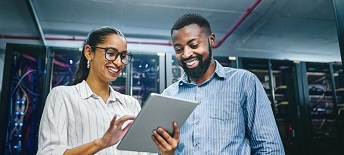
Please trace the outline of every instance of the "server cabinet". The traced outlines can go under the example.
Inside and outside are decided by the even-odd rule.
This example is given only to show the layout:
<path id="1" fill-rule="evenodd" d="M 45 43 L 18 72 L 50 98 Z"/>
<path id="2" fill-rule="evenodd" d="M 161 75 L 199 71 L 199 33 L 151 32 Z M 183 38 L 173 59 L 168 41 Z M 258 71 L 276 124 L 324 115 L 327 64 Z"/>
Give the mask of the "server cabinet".
<path id="1" fill-rule="evenodd" d="M 160 74 L 162 70 L 161 65 L 166 62 L 161 62 L 160 56 L 156 54 L 134 54 L 133 62 L 130 65 L 130 71 L 131 77 L 129 89 L 130 91 L 130 95 L 131 95 L 136 98 L 140 102 L 142 106 L 147 99 L 151 92 L 152 93 L 160 93 L 160 83 L 165 79 L 161 79 Z"/>
<path id="2" fill-rule="evenodd" d="M 290 100 L 290 92 L 294 92 L 296 90 L 290 86 L 292 82 L 290 76 L 296 74 L 292 74 L 293 70 L 292 71 L 293 62 L 285 60 L 272 60 L 266 59 L 244 58 L 239 58 L 238 66 L 251 72 L 255 74 L 258 78 L 262 84 L 269 98 L 271 103 L 271 107 L 274 114 L 277 126 L 285 149 L 286 154 L 295 154 L 296 147 L 295 144 L 297 140 L 295 137 L 295 128 L 294 123 L 297 118 L 296 114 L 296 110 L 291 107 Z"/>
<path id="3" fill-rule="evenodd" d="M 338 107 L 337 92 L 335 78 L 335 74 L 333 64 L 329 63 L 307 63 L 307 77 L 309 93 L 309 105 L 311 109 L 312 135 L 312 145 L 313 153 L 321 155 L 324 154 L 339 154 L 339 145 Z"/>
<path id="4" fill-rule="evenodd" d="M 292 90 L 288 87 L 291 81 L 288 77 L 291 75 L 291 68 L 293 64 L 291 61 L 283 60 L 268 60 L 268 68 L 269 86 L 268 93 L 273 106 L 272 106 L 276 121 L 282 141 L 284 145 L 285 151 L 288 154 L 296 154 L 292 151 L 295 149 L 295 137 L 294 128 L 292 124 L 295 118 L 291 117 L 297 113 L 291 109 L 290 104 L 290 93 L 288 93 Z"/>
<path id="5" fill-rule="evenodd" d="M 184 70 L 183 69 L 179 64 L 175 56 L 173 56 L 172 61 L 172 83 L 176 82 L 181 79 L 182 75 L 184 74 Z"/>
<path id="6" fill-rule="evenodd" d="M 342 67 L 343 66 L 339 63 L 334 63 L 333 66 L 333 76 L 334 80 L 335 92 L 334 92 L 336 96 L 335 100 L 337 104 L 337 111 L 338 131 L 338 135 L 339 143 L 336 145 L 340 146 L 344 146 L 344 73 Z M 340 154 L 344 154 L 344 147 L 339 147 L 339 152 Z"/>
<path id="7" fill-rule="evenodd" d="M 30 45 L 14 44 L 8 44 L 6 48 L 5 68 L 4 72 L 3 87 L 1 105 L 1 121 L 6 127 L 2 128 L 0 140 L 2 145 L 0 150 L 5 154 L 15 155 L 34 154 L 37 152 L 37 141 L 39 124 L 45 101 L 47 95 L 52 88 L 61 85 L 69 85 L 77 68 L 77 63 L 81 53 L 76 49 L 72 49 L 52 47 L 47 47 Z"/>
<path id="8" fill-rule="evenodd" d="M 48 80 L 46 76 L 47 72 L 47 68 L 46 64 L 49 63 L 47 59 L 47 48 L 40 46 L 7 44 L 6 50 L 3 82 L 0 107 L 1 109 L 1 120 L 0 137 L 1 143 L 0 154 L 18 155 L 27 154 L 35 154 L 37 150 L 37 136 L 40 118 L 40 116 L 47 93 L 46 86 Z"/>
<path id="9" fill-rule="evenodd" d="M 290 74 L 288 77 L 289 81 L 287 91 L 288 89 L 289 103 L 290 111 L 293 112 L 288 115 L 292 128 L 293 134 L 293 138 L 292 140 L 293 144 L 290 150 L 290 154 L 295 154 L 299 155 L 308 154 L 313 154 L 312 145 L 312 138 L 311 121 L 308 89 L 306 73 L 306 66 L 305 62 L 297 62 L 292 65 Z"/>
<path id="10" fill-rule="evenodd" d="M 340 64 L 336 63 L 326 63 L 294 62 L 278 60 L 257 59 L 249 58 L 240 58 L 239 66 L 252 72 L 258 77 L 271 101 L 273 110 L 282 140 L 287 154 L 341 154 L 340 150 L 343 143 L 344 132 L 343 99 L 343 71 Z"/>
<path id="11" fill-rule="evenodd" d="M 70 85 L 72 84 L 72 80 L 77 70 L 79 61 L 81 55 L 81 51 L 79 51 L 79 49 L 74 48 L 70 48 L 50 47 L 49 50 L 51 54 L 50 61 L 51 59 L 51 63 L 49 66 L 49 70 L 51 70 L 49 78 L 49 90 L 57 86 L 64 85 Z"/>

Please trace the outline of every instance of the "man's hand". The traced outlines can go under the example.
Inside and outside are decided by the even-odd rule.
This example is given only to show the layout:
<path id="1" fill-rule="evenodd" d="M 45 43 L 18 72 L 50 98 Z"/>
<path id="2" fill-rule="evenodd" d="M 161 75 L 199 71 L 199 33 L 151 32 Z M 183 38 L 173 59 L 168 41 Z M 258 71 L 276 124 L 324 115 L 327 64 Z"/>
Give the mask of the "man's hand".
<path id="1" fill-rule="evenodd" d="M 165 130 L 162 128 L 160 128 L 160 127 L 155 130 L 153 130 L 152 140 L 154 141 L 160 151 L 161 154 L 164 155 L 173 155 L 178 145 L 179 141 L 180 131 L 178 126 L 176 122 L 173 122 L 173 137 Z"/>

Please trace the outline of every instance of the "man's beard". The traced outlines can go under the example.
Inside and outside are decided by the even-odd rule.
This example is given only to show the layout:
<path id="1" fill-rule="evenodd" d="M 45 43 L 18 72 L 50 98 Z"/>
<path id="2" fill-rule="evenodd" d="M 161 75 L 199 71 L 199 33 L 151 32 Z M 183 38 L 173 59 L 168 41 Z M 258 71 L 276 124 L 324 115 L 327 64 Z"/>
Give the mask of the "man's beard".
<path id="1" fill-rule="evenodd" d="M 196 54 L 196 56 L 192 56 L 186 59 L 181 59 L 180 64 L 180 65 L 184 70 L 185 73 L 189 78 L 194 79 L 198 79 L 202 77 L 208 69 L 210 65 L 212 57 L 212 50 L 209 44 L 209 54 L 207 58 L 203 61 L 201 55 Z M 195 58 L 199 61 L 199 65 L 197 67 L 193 68 L 188 68 L 185 62 L 183 61 L 187 60 L 192 59 Z"/>

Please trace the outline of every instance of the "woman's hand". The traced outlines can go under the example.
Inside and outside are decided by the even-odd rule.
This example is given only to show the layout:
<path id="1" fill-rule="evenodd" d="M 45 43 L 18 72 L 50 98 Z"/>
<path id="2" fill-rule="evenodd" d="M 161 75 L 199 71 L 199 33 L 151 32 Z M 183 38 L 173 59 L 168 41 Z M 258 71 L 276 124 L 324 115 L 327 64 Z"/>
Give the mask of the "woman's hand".
<path id="1" fill-rule="evenodd" d="M 157 128 L 157 130 L 153 130 L 152 140 L 154 141 L 160 151 L 161 154 L 164 155 L 173 155 L 178 145 L 179 141 L 180 131 L 178 126 L 176 122 L 173 122 L 173 137 L 165 130 L 162 128 Z"/>
<path id="2" fill-rule="evenodd" d="M 122 129 L 123 124 L 127 121 L 136 119 L 135 118 L 135 116 L 129 116 L 127 115 L 122 117 L 117 120 L 116 121 L 117 116 L 115 115 L 112 120 L 110 126 L 103 136 L 103 137 L 97 140 L 96 143 L 102 147 L 102 148 L 106 148 L 116 144 L 117 143 L 121 140 L 129 128 L 132 124 L 132 122 L 128 123 L 126 127 Z"/>

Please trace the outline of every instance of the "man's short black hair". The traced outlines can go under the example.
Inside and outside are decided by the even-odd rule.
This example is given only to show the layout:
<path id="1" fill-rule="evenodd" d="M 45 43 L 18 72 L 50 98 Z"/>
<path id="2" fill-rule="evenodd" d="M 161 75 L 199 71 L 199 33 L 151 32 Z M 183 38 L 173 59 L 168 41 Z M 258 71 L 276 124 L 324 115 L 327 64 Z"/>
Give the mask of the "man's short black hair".
<path id="1" fill-rule="evenodd" d="M 204 28 L 206 32 L 209 36 L 212 33 L 210 25 L 207 19 L 206 19 L 202 16 L 198 14 L 193 13 L 189 13 L 182 16 L 176 21 L 171 29 L 171 35 L 174 30 L 178 30 L 188 25 L 192 24 L 196 24 L 202 28 Z"/>

